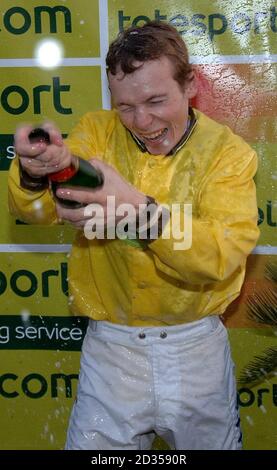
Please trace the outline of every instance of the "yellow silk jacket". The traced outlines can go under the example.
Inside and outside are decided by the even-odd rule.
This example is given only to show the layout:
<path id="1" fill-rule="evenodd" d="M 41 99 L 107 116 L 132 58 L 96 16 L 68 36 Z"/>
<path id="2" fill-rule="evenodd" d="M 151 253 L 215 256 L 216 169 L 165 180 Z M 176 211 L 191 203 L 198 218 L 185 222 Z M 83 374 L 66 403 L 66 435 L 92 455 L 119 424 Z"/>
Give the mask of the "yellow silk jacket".
<path id="1" fill-rule="evenodd" d="M 126 244 L 123 240 L 88 240 L 81 231 L 77 233 L 69 261 L 69 281 L 73 312 L 78 315 L 133 326 L 148 326 L 173 325 L 194 321 L 208 315 L 223 313 L 228 305 L 238 296 L 244 279 L 246 258 L 254 247 L 258 237 L 256 193 L 253 179 L 257 164 L 256 153 L 238 136 L 233 134 L 229 128 L 215 122 L 200 112 L 195 110 L 197 122 L 187 139 L 175 154 L 170 156 L 152 155 L 142 150 L 121 123 L 116 111 L 100 111 L 85 115 L 70 135 L 66 142 L 73 153 L 86 159 L 97 157 L 115 167 L 123 177 L 142 192 L 153 197 L 161 204 L 181 203 L 192 204 L 192 244 L 189 250 L 174 250 L 173 240 L 161 237 L 148 244 L 145 250 Z M 48 224 L 57 223 L 55 204 L 49 191 L 32 192 L 19 187 L 18 160 L 14 159 L 9 176 L 9 205 L 11 213 L 30 224 Z M 35 211 L 33 202 L 39 200 L 43 210 Z"/>

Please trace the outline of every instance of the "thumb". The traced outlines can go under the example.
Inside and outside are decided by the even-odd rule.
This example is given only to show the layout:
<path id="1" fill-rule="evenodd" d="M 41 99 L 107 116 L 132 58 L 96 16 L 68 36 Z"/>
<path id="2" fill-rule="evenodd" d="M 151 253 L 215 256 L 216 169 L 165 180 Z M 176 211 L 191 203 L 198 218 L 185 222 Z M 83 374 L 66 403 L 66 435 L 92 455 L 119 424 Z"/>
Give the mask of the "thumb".
<path id="1" fill-rule="evenodd" d="M 108 166 L 107 164 L 103 162 L 100 158 L 95 157 L 88 160 L 90 164 L 96 168 L 97 169 L 102 170 L 107 168 Z"/>

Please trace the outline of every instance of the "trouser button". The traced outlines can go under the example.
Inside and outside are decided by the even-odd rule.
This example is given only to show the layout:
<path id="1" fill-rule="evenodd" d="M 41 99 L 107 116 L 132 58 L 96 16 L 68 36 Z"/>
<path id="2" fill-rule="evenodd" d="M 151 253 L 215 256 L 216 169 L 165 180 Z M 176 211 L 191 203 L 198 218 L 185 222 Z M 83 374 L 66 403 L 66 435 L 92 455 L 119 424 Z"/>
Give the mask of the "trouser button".
<path id="1" fill-rule="evenodd" d="M 162 331 L 160 334 L 160 338 L 164 339 L 168 336 L 167 335 L 166 331 Z"/>

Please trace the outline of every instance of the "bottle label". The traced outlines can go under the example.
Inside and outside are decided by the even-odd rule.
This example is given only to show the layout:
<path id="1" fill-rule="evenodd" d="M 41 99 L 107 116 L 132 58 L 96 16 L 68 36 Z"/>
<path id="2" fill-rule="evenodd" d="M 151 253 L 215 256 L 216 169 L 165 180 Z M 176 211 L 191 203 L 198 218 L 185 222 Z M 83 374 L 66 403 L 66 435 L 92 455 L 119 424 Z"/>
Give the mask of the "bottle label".
<path id="1" fill-rule="evenodd" d="M 65 182 L 69 180 L 75 175 L 78 170 L 74 165 L 70 165 L 69 167 L 65 168 L 62 170 L 48 175 L 48 177 L 51 181 L 58 182 Z"/>

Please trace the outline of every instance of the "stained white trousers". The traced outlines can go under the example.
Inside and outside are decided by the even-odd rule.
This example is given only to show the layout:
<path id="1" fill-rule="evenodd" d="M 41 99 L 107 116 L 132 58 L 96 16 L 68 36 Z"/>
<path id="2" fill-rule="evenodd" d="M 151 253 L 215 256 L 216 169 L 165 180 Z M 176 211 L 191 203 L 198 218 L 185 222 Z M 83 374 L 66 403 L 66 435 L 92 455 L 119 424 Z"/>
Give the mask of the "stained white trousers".
<path id="1" fill-rule="evenodd" d="M 83 345 L 77 398 L 73 408 L 68 431 L 66 449 L 106 450 L 111 449 L 150 449 L 155 435 L 160 435 L 172 449 L 190 450 L 197 449 L 241 449 L 241 436 L 238 412 L 236 404 L 236 390 L 233 364 L 230 353 L 229 341 L 225 327 L 216 315 L 188 324 L 164 328 L 158 327 L 145 328 L 129 327 L 90 320 Z"/>

